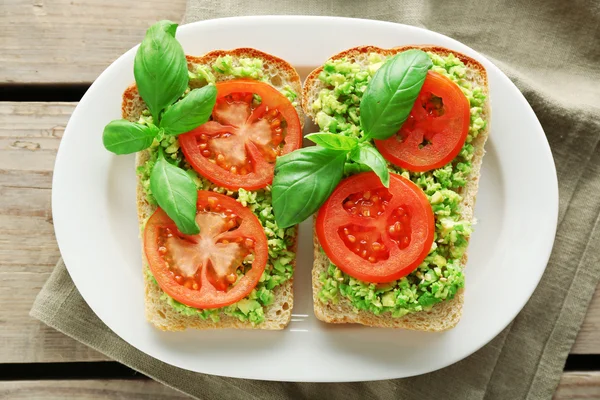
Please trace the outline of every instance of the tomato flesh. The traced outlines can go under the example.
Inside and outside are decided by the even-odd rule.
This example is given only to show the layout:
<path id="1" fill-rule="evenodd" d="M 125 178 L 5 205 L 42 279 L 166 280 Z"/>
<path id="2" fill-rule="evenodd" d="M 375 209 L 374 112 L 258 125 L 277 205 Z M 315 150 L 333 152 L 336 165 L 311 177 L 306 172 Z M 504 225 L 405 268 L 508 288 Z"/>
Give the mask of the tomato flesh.
<path id="1" fill-rule="evenodd" d="M 435 72 L 429 71 L 422 88 L 407 120 L 397 134 L 386 140 L 375 140 L 375 144 L 380 152 L 387 160 L 396 165 L 411 171 L 421 172 L 442 167 L 450 162 L 458 155 L 466 140 L 470 123 L 470 110 L 469 101 L 458 86 L 448 78 Z"/>
<path id="2" fill-rule="evenodd" d="M 349 177 L 342 181 L 318 212 L 316 223 L 317 235 L 320 243 L 330 260 L 343 271 L 352 276 L 363 281 L 379 283 L 393 281 L 409 274 L 423 261 L 431 248 L 435 229 L 433 212 L 425 194 L 412 182 L 396 174 L 390 174 L 390 189 L 383 187 L 378 177 L 372 171 Z"/>
<path id="3" fill-rule="evenodd" d="M 270 85 L 258 81 L 242 80 L 234 80 L 217 83 L 217 99 L 210 121 L 188 133 L 180 136 L 179 140 L 186 159 L 196 171 L 218 185 L 233 190 L 239 189 L 254 190 L 264 187 L 272 182 L 276 157 L 290 152 L 300 147 L 302 138 L 300 121 L 294 108 L 287 98 Z"/>
<path id="4" fill-rule="evenodd" d="M 160 287 L 170 296 L 176 300 L 191 307 L 203 309 L 223 307 L 234 303 L 248 295 L 258 282 L 265 268 L 268 257 L 268 249 L 265 233 L 257 218 L 252 212 L 230 197 L 207 191 L 198 191 L 198 197 L 196 221 L 201 229 L 198 235 L 183 235 L 162 209 L 157 209 L 147 222 L 144 234 L 144 249 L 151 270 Z M 249 255 L 254 256 L 251 263 L 246 260 Z"/>

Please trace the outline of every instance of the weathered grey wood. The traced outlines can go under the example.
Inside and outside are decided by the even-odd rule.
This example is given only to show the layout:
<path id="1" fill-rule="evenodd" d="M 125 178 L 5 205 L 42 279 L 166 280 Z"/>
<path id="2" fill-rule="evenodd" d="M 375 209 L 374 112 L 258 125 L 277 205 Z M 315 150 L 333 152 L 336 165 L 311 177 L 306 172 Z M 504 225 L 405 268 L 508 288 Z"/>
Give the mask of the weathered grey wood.
<path id="1" fill-rule="evenodd" d="M 60 256 L 54 235 L 51 212 L 51 192 L 52 170 L 57 149 L 66 123 L 74 108 L 74 103 L 0 103 L 0 322 L 0 361 L 5 362 L 46 362 L 106 360 L 105 356 L 29 317 L 28 313 L 35 298 Z"/>
<path id="2" fill-rule="evenodd" d="M 564 373 L 553 399 L 556 400 L 581 400 L 586 399 L 593 400 L 600 399 L 600 372 L 596 371 L 592 372 L 572 372 Z"/>
<path id="3" fill-rule="evenodd" d="M 88 83 L 93 81 L 106 67 L 123 53 L 141 41 L 147 28 L 159 19 L 169 19 L 179 23 L 185 8 L 185 0 L 152 0 L 133 2 L 124 2 L 120 0 L 105 0 L 101 1 L 83 0 L 4 0 L 1 7 L 0 18 L 0 83 Z"/>
<path id="4" fill-rule="evenodd" d="M 56 150 L 69 117 L 76 103 L 0 103 L 0 195 L 0 320 L 2 324 L 0 331 L 0 360 L 7 362 L 32 362 L 87 361 L 105 359 L 101 355 L 30 318 L 28 312 L 34 299 L 59 257 L 59 252 L 54 238 L 50 204 L 52 171 Z M 597 292 L 573 349 L 576 353 L 600 354 L 600 296 Z"/>
<path id="5" fill-rule="evenodd" d="M 151 380 L 67 380 L 61 381 L 48 380 L 44 381 L 8 381 L 0 382 L 0 399 L 23 400 L 67 400 L 71 399 L 84 400 L 94 399 L 129 400 L 181 400 L 191 398 L 181 393 Z"/>

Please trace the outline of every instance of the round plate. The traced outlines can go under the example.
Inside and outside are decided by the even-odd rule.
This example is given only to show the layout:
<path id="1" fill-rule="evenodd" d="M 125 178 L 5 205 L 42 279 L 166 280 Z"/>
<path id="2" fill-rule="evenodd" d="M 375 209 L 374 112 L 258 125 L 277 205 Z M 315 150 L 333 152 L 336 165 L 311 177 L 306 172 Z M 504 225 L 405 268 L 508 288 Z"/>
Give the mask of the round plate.
<path id="1" fill-rule="evenodd" d="M 345 325 L 337 326 L 321 323 L 313 314 L 310 272 L 312 265 L 311 221 L 305 222 L 301 228 L 294 287 L 295 295 L 292 322 L 284 331 L 209 331 L 161 332 L 147 322 L 144 313 L 144 295 L 138 223 L 136 214 L 134 156 L 116 156 L 103 149 L 102 129 L 111 120 L 120 118 L 122 92 L 133 80 L 134 48 L 123 55 L 101 74 L 85 95 L 71 117 L 58 152 L 53 182 L 53 216 L 58 243 L 71 277 L 87 303 L 109 328 L 136 348 L 162 361 L 188 370 L 225 376 L 270 380 L 328 382 L 373 380 L 406 377 L 437 370 L 465 358 L 487 343 L 509 324 L 531 296 L 543 273 L 552 247 L 557 222 L 558 198 L 557 180 L 552 156 L 543 131 L 534 113 L 520 92 L 500 70 L 478 53 L 453 39 L 420 28 L 376 21 L 323 17 L 242 17 L 200 22 L 180 27 L 177 35 L 187 54 L 199 55 L 214 49 L 253 47 L 286 59 L 305 74 L 337 52 L 354 46 L 370 44 L 386 48 L 409 44 L 435 44 L 462 52 L 482 62 L 488 72 L 492 104 L 491 134 L 486 147 L 476 211 L 477 223 L 469 249 L 465 302 L 462 319 L 456 328 L 444 333 L 428 333 Z"/>

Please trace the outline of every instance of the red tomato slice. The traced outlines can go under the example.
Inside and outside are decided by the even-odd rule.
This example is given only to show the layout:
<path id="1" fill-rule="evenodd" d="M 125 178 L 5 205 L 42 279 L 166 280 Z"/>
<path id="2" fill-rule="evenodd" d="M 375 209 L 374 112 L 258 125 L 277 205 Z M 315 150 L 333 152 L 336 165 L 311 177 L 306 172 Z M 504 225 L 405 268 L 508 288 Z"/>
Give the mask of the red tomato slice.
<path id="1" fill-rule="evenodd" d="M 186 159 L 195 170 L 217 185 L 233 190 L 239 189 L 254 190 L 264 187 L 272 182 L 276 157 L 290 152 L 301 147 L 302 131 L 297 111 L 286 97 L 269 84 L 251 80 L 232 80 L 217 83 L 217 101 L 212 114 L 212 120 L 190 132 L 179 136 L 180 144 Z M 260 96 L 262 102 L 257 106 L 253 101 L 253 94 Z"/>
<path id="2" fill-rule="evenodd" d="M 424 260 L 431 248 L 434 235 L 434 215 L 426 196 L 415 184 L 399 175 L 390 173 L 390 188 L 385 188 L 375 173 L 367 172 L 344 178 L 318 212 L 316 223 L 317 235 L 320 243 L 330 260 L 340 269 L 353 277 L 364 281 L 378 283 L 394 281 L 409 274 Z"/>
<path id="3" fill-rule="evenodd" d="M 437 73 L 429 71 L 423 86 L 407 120 L 397 134 L 386 140 L 375 140 L 375 144 L 384 158 L 396 165 L 411 171 L 421 172 L 441 167 L 452 161 L 459 153 L 465 142 L 468 132 L 470 121 L 470 108 L 468 100 L 459 87 L 449 79 Z"/>
<path id="4" fill-rule="evenodd" d="M 234 303 L 247 296 L 257 284 L 265 268 L 268 257 L 267 239 L 258 218 L 248 209 L 231 197 L 208 191 L 199 191 L 198 196 L 196 220 L 200 228 L 200 234 L 191 236 L 180 233 L 173 221 L 159 207 L 147 222 L 144 233 L 144 249 L 152 273 L 160 286 L 169 296 L 182 303 L 195 308 L 204 309 L 223 307 Z M 249 254 L 253 254 L 254 258 L 251 264 L 244 265 L 243 261 Z M 236 273 L 239 268 L 244 272 L 239 279 Z"/>

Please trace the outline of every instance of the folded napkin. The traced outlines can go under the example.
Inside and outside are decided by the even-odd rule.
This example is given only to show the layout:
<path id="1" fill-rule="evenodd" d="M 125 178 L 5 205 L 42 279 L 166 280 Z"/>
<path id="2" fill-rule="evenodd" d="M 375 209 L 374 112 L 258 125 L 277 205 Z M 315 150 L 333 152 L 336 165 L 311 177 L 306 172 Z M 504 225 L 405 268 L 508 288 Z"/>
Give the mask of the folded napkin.
<path id="1" fill-rule="evenodd" d="M 510 77 L 525 95 L 541 122 L 553 152 L 558 174 L 560 198 L 559 223 L 553 251 L 546 271 L 535 293 L 517 318 L 493 341 L 465 360 L 439 371 L 413 378 L 363 383 L 321 384 L 266 382 L 218 377 L 188 372 L 158 361 L 133 348 L 118 337 L 96 317 L 79 294 L 61 260 L 36 300 L 31 315 L 108 356 L 163 383 L 197 398 L 267 399 L 308 398 L 372 399 L 381 398 L 424 399 L 501 399 L 550 398 L 559 381 L 566 358 L 575 339 L 600 276 L 600 81 L 600 10 L 594 1 L 563 2 L 559 0 L 426 2 L 417 0 L 405 1 L 261 0 L 243 1 L 221 0 L 188 0 L 184 22 L 229 16 L 276 14 L 332 15 L 384 20 L 419 26 L 448 35 L 485 54 Z"/>

